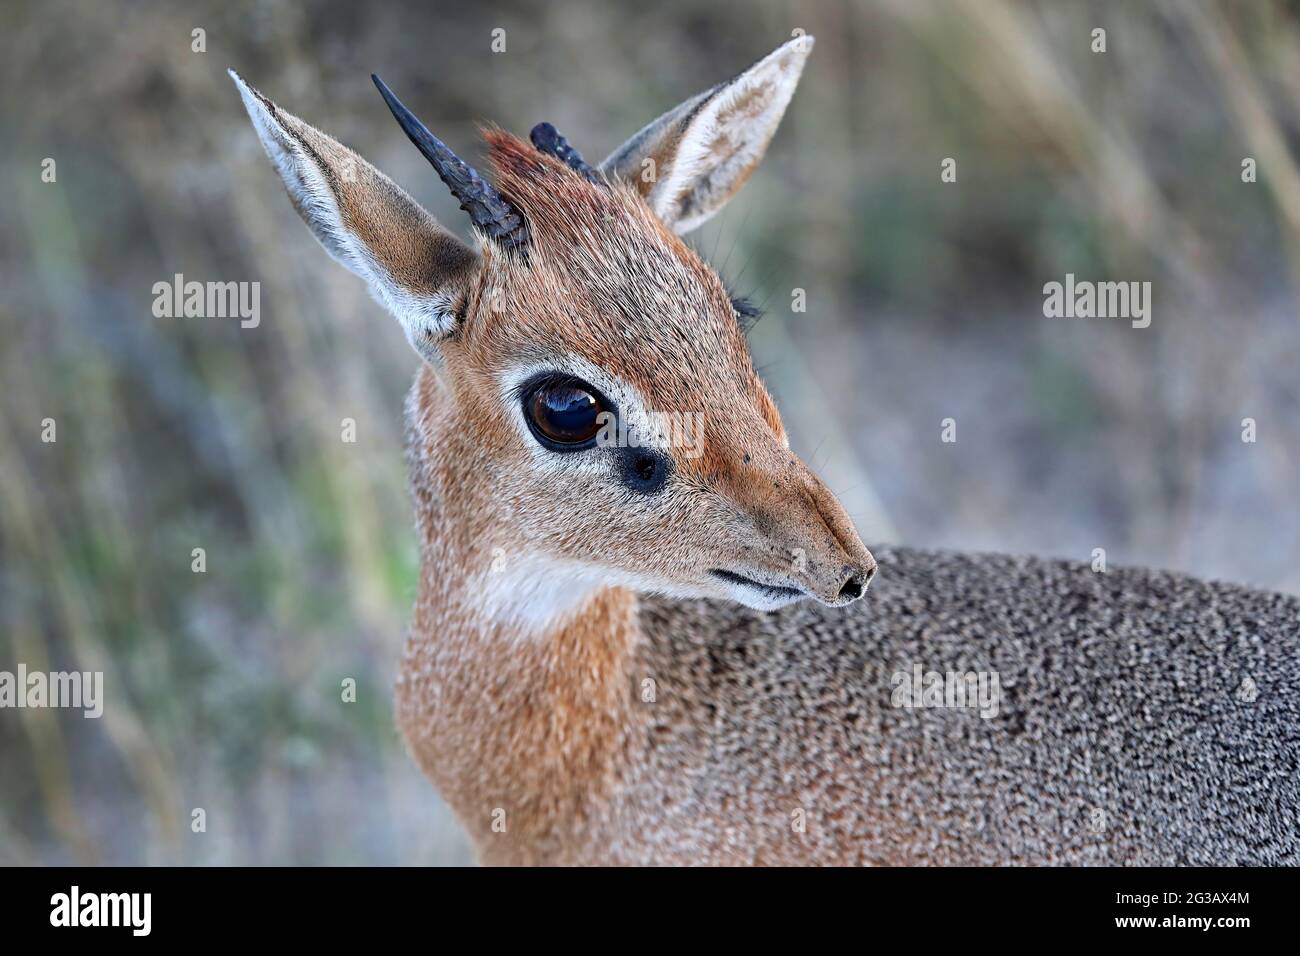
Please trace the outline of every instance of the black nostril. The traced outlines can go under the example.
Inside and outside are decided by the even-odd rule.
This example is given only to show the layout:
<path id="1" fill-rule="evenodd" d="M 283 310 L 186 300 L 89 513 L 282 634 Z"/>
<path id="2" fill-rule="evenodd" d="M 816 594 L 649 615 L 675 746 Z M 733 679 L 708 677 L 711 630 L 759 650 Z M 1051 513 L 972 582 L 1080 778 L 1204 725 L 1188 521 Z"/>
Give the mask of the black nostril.
<path id="1" fill-rule="evenodd" d="M 853 574 L 848 577 L 841 588 L 839 594 L 839 598 L 843 599 L 854 600 L 861 597 L 864 592 L 865 581 L 863 577 L 857 574 Z"/>

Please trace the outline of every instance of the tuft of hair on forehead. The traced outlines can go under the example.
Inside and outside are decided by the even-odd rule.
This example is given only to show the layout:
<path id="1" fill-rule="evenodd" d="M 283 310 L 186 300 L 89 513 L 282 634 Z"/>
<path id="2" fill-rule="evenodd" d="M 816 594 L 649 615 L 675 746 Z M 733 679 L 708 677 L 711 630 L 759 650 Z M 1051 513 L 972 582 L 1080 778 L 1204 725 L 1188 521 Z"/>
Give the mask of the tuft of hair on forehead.
<path id="1" fill-rule="evenodd" d="M 483 130 L 496 189 L 526 218 L 532 239 L 528 254 L 530 265 L 562 283 L 575 276 L 615 314 L 633 318 L 653 313 L 677 321 L 691 315 L 694 328 L 690 335 L 708 341 L 711 330 L 703 324 L 706 314 L 729 319 L 728 325 L 712 326 L 712 334 L 738 332 L 738 345 L 743 349 L 744 318 L 739 315 L 718 275 L 674 232 L 667 227 L 633 187 L 620 181 L 593 183 L 561 160 L 500 129 L 492 126 Z"/>
<path id="2" fill-rule="evenodd" d="M 648 228 L 654 235 L 662 232 L 654 216 L 630 189 L 618 183 L 593 183 L 556 157 L 543 153 L 527 142 L 496 127 L 483 129 L 495 187 L 524 213 L 537 237 L 565 243 L 590 244 L 596 234 L 610 235 L 610 223 L 622 221 L 637 231 L 637 227 Z"/>
<path id="3" fill-rule="evenodd" d="M 544 229 L 549 224 L 560 225 L 563 221 L 598 217 L 608 208 L 607 189 L 589 182 L 555 157 L 543 153 L 527 142 L 498 128 L 488 127 L 482 132 L 488 146 L 495 187 L 522 209 L 528 217 Z"/>

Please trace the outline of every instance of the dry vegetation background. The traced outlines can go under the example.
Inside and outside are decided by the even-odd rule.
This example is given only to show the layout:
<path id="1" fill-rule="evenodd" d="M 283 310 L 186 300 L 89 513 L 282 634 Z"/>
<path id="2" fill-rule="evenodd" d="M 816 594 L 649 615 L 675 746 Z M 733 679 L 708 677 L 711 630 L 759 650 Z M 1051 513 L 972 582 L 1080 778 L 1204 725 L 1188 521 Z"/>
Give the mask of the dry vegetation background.
<path id="1" fill-rule="evenodd" d="M 1294 5 L 1268 2 L 1024 3 L 999 0 L 804 2 L 521 3 L 6 3 L 0 7 L 0 377 L 0 668 L 104 670 L 109 703 L 101 721 L 33 710 L 0 712 L 0 862 L 466 862 L 454 821 L 404 756 L 391 720 L 389 687 L 415 584 L 415 546 L 401 454 L 401 401 L 417 360 L 360 285 L 309 239 L 259 148 L 225 68 L 233 65 L 280 103 L 356 147 L 463 234 L 464 218 L 388 115 L 367 77 L 376 69 L 452 148 L 475 157 L 475 123 L 488 119 L 520 133 L 549 118 L 594 161 L 666 107 L 738 70 L 803 27 L 819 44 L 764 168 L 695 242 L 738 288 L 769 305 L 751 340 L 799 447 L 846 498 L 866 540 L 1039 553 L 1164 566 L 1300 593 L 1300 337 L 1294 289 L 1300 263 L 1300 22 Z M 1041 287 L 1067 274 L 1154 283 L 1153 326 L 1139 332 L 1123 321 L 1044 319 Z M 178 273 L 189 279 L 261 282 L 261 327 L 244 331 L 234 319 L 154 319 L 151 286 Z M 941 158 L 957 158 L 958 183 L 939 183 Z M 342 678 L 359 680 L 358 703 L 340 703 Z M 191 548 L 207 549 L 207 574 L 190 572 Z M 1089 52 L 1095 26 L 1108 30 L 1108 53 Z M 944 417 L 958 420 L 957 444 L 939 442 Z M 1239 441 L 1245 416 L 1258 421 L 1258 444 Z M 58 443 L 39 441 L 44 417 L 57 419 Z M 40 181 L 42 158 L 57 159 L 57 184 Z M 357 444 L 340 442 L 342 418 L 357 420 Z M 1259 183 L 1243 184 L 1240 162 L 1258 160 Z M 808 312 L 790 313 L 793 287 L 807 290 Z M 194 807 L 207 810 L 207 833 L 189 831 Z M 207 53 L 190 52 L 193 28 L 207 30 Z M 490 51 L 494 27 L 506 29 L 507 53 Z"/>

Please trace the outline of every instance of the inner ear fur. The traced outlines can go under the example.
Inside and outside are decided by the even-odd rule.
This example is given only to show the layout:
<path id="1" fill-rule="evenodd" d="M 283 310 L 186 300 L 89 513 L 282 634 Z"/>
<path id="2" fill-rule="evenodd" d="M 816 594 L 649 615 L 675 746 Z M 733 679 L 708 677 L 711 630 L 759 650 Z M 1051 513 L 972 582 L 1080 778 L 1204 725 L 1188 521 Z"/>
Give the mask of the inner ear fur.
<path id="1" fill-rule="evenodd" d="M 477 253 L 445 229 L 423 207 L 374 166 L 330 136 L 285 111 L 230 70 L 261 143 L 279 173 L 295 208 L 318 241 L 337 260 L 365 280 L 373 296 L 398 320 L 416 352 L 431 359 L 439 341 L 453 330 L 478 265 Z"/>
<path id="2" fill-rule="evenodd" d="M 692 97 L 641 129 L 600 164 L 601 173 L 633 184 L 658 216 L 678 233 L 687 233 L 714 215 L 738 191 L 760 162 L 790 101 L 814 42 L 812 36 L 800 36 L 786 43 L 732 79 Z"/>

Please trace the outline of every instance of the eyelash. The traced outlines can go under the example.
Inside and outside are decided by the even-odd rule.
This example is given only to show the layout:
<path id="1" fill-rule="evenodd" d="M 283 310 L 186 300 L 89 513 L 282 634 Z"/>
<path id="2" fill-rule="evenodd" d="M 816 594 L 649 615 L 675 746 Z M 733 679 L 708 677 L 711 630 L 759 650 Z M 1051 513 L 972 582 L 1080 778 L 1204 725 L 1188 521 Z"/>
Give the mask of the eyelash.
<path id="1" fill-rule="evenodd" d="M 555 370 L 551 370 L 536 373 L 511 389 L 513 401 L 520 402 L 536 390 L 543 387 L 554 388 L 566 385 L 572 385 L 590 393 L 602 402 L 610 411 L 615 411 L 616 407 L 601 391 L 576 375 Z"/>
<path id="2" fill-rule="evenodd" d="M 731 303 L 736 316 L 737 322 L 742 332 L 747 334 L 762 317 L 764 313 L 763 309 L 745 297 L 735 295 L 731 297 Z"/>

